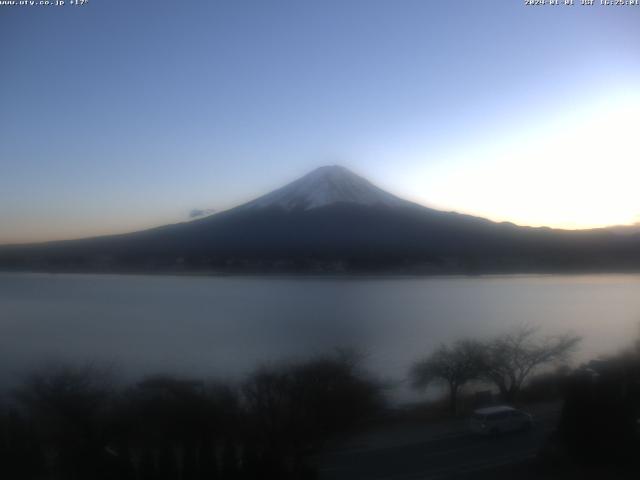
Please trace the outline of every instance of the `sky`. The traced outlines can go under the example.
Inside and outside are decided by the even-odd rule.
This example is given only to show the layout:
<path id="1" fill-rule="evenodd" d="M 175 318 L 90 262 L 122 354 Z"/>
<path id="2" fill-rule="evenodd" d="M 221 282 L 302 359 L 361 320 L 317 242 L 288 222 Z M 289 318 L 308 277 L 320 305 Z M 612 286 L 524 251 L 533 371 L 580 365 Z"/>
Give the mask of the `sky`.
<path id="1" fill-rule="evenodd" d="M 526 225 L 583 228 L 640 222 L 640 199 L 636 185 L 640 176 L 640 6 L 524 6 L 524 1 L 332 0 L 218 0 L 204 1 L 90 0 L 82 6 L 0 6 L 0 159 L 0 243 L 50 240 L 129 231 L 188 219 L 192 209 L 223 210 L 280 186 L 323 164 L 341 164 L 397 195 L 426 205 Z"/>

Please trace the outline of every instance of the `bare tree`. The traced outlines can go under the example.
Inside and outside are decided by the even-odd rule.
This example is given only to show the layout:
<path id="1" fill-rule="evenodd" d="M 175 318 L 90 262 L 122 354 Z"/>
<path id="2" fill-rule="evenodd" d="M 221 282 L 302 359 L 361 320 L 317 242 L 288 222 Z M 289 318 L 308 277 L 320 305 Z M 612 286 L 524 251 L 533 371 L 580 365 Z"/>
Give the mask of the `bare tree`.
<path id="1" fill-rule="evenodd" d="M 410 372 L 412 383 L 415 388 L 425 388 L 433 382 L 445 383 L 449 390 L 450 412 L 456 414 L 459 389 L 468 382 L 479 377 L 483 368 L 482 345 L 478 342 L 470 340 L 460 340 L 449 346 L 443 344 L 434 352 L 426 358 L 414 364 Z"/>
<path id="2" fill-rule="evenodd" d="M 523 326 L 515 329 L 494 339 L 487 344 L 483 354 L 483 375 L 497 386 L 504 400 L 510 402 L 515 400 L 528 376 L 535 370 L 542 366 L 567 361 L 582 338 L 568 334 L 552 337 L 539 337 L 537 328 L 529 326 Z"/>
<path id="3" fill-rule="evenodd" d="M 299 472 L 307 470 L 306 455 L 321 446 L 332 437 L 356 430 L 362 423 L 376 415 L 384 405 L 380 384 L 358 368 L 358 355 L 348 351 L 338 351 L 336 355 L 320 356 L 298 364 L 286 365 L 279 368 L 262 368 L 252 375 L 243 385 L 242 392 L 250 435 L 253 440 L 254 460 L 258 463 L 261 478 L 306 478 Z"/>

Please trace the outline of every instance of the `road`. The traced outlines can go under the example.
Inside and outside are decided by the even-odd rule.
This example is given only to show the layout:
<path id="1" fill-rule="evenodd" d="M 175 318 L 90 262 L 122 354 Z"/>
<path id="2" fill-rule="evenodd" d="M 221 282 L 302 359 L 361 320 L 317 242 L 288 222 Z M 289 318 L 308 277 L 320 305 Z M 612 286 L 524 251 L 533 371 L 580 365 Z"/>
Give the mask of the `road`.
<path id="1" fill-rule="evenodd" d="M 403 425 L 389 426 L 366 433 L 321 456 L 318 460 L 320 480 L 417 480 L 459 478 L 470 476 L 477 478 L 495 469 L 522 462 L 533 458 L 554 427 L 559 409 L 559 404 L 546 404 L 530 409 L 536 419 L 536 425 L 529 431 L 506 434 L 496 438 L 478 436 L 468 432 L 465 421 L 458 420 L 431 425 Z"/>

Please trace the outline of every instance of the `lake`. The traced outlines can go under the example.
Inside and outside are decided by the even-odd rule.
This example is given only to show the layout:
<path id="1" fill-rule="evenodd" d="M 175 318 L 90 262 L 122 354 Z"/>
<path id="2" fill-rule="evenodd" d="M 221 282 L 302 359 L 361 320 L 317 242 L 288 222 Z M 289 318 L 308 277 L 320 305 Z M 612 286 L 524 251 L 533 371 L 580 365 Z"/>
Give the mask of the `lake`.
<path id="1" fill-rule="evenodd" d="M 5 385 L 15 382 L 24 371 L 52 362 L 93 362 L 115 364 L 126 377 L 160 372 L 238 380 L 257 366 L 298 359 L 329 352 L 338 347 L 353 347 L 366 354 L 366 369 L 397 384 L 397 398 L 411 397 L 404 381 L 409 365 L 441 343 L 464 337 L 486 338 L 518 324 L 537 324 L 546 335 L 570 331 L 584 336 L 576 361 L 587 359 L 631 345 L 638 336 L 640 321 L 640 275 L 567 275 L 393 278 L 313 278 L 30 274 L 0 273 L 0 377 Z"/>

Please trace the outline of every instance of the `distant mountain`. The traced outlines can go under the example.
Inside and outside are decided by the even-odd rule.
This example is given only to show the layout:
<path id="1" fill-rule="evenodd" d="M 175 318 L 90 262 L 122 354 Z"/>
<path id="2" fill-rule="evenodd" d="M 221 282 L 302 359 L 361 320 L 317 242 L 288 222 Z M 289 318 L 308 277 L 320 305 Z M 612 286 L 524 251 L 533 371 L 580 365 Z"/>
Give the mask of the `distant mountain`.
<path id="1" fill-rule="evenodd" d="M 574 231 L 521 227 L 508 223 L 498 223 L 472 216 L 434 210 L 396 197 L 343 167 L 322 167 L 283 187 L 238 207 L 191 221 L 128 234 L 40 244 L 6 246 L 0 248 L 0 269 L 51 271 L 195 271 L 218 272 L 345 272 L 450 273 L 594 271 L 640 271 L 640 232 L 621 235 L 605 229 Z"/>
<path id="2" fill-rule="evenodd" d="M 368 181 L 343 167 L 335 165 L 321 167 L 299 179 L 283 187 L 239 207 L 244 210 L 254 209 L 280 208 L 286 211 L 303 210 L 310 210 L 340 203 L 367 206 L 376 206 L 397 207 L 408 206 L 409 202 L 401 199 L 379 188 Z"/>
<path id="3" fill-rule="evenodd" d="M 621 235 L 629 235 L 640 234 L 640 223 L 634 223 L 636 224 L 626 225 L 610 226 L 605 228 L 605 230 Z"/>

